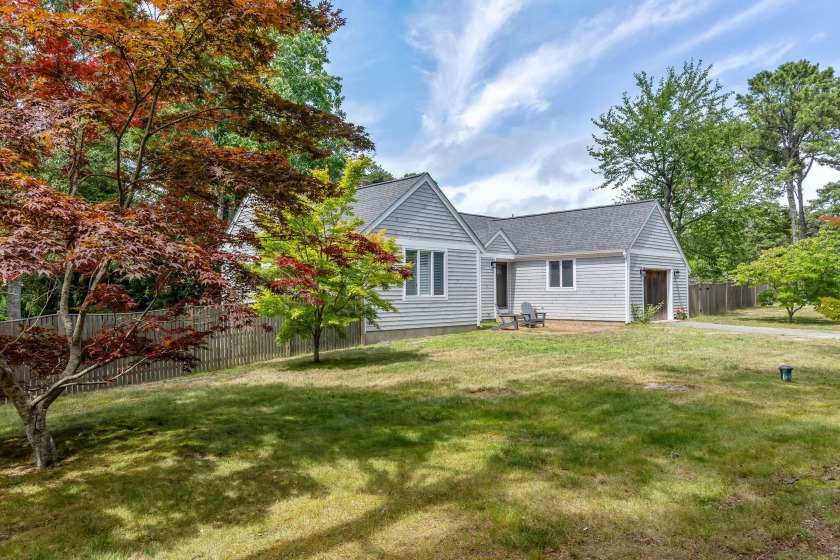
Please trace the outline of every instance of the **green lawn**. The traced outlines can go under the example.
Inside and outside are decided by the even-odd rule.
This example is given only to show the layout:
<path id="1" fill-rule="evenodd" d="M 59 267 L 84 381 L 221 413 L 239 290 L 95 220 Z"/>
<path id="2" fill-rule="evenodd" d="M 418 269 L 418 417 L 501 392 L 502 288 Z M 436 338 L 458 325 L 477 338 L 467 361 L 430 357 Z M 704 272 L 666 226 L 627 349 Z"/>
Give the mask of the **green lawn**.
<path id="1" fill-rule="evenodd" d="M 658 326 L 578 335 L 558 335 L 543 331 L 481 332 L 417 340 L 326 354 L 324 364 L 314 368 L 304 359 L 277 361 L 229 372 L 67 398 L 57 404 L 50 420 L 65 458 L 61 466 L 39 473 L 28 468 L 28 450 L 10 407 L 0 407 L 0 558 L 182 559 L 471 558 L 729 558 L 827 559 L 840 557 L 840 352 L 832 341 L 789 341 L 769 337 L 685 331 Z M 776 367 L 783 362 L 795 365 L 795 383 L 780 383 Z"/>
<path id="2" fill-rule="evenodd" d="M 749 326 L 785 328 L 831 330 L 840 330 L 840 322 L 827 319 L 822 315 L 816 312 L 810 305 L 794 313 L 793 322 L 789 324 L 786 310 L 778 305 L 772 306 L 760 306 L 733 311 L 723 314 L 694 317 L 689 320 L 694 321 Z"/>

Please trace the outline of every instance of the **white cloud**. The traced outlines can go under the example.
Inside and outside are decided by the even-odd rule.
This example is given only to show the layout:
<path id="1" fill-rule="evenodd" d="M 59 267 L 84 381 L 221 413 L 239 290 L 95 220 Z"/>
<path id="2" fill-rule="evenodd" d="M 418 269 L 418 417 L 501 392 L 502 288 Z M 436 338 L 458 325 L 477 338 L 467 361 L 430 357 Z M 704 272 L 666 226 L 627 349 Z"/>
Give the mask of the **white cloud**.
<path id="1" fill-rule="evenodd" d="M 369 103 L 360 102 L 353 99 L 346 98 L 342 104 L 342 108 L 347 115 L 347 121 L 366 127 L 370 127 L 378 123 L 384 115 L 383 110 L 379 107 L 373 104 Z"/>
<path id="2" fill-rule="evenodd" d="M 667 3 L 656 0 L 648 0 L 629 15 L 612 10 L 603 13 L 595 19 L 583 22 L 564 42 L 544 44 L 531 53 L 511 63 L 494 79 L 488 82 L 459 118 L 460 130 L 456 131 L 459 138 L 484 128 L 502 114 L 520 108 L 543 112 L 549 105 L 547 96 L 552 85 L 573 76 L 575 68 L 585 62 L 596 60 L 612 48 L 625 41 L 636 38 L 642 33 L 661 26 L 682 21 L 695 14 L 703 8 L 703 2 L 682 1 Z"/>
<path id="3" fill-rule="evenodd" d="M 812 167 L 803 185 L 804 196 L 806 200 L 810 200 L 816 198 L 816 193 L 817 189 L 821 188 L 829 182 L 840 181 L 840 170 L 835 169 L 827 166 L 817 164 Z"/>
<path id="4" fill-rule="evenodd" d="M 787 52 L 795 45 L 795 41 L 791 40 L 786 42 L 776 43 L 766 43 L 754 49 L 731 54 L 713 65 L 710 75 L 714 76 L 719 76 L 726 72 L 740 68 L 767 67 L 779 63 Z"/>
<path id="5" fill-rule="evenodd" d="M 450 198 L 457 201 L 458 209 L 466 212 L 502 216 L 517 215 L 567 209 L 602 204 L 612 202 L 615 192 L 607 190 L 593 190 L 601 181 L 591 170 L 596 164 L 585 151 L 585 138 L 546 146 L 516 164 L 499 171 L 469 178 L 466 182 L 445 182 L 440 185 Z"/>
<path id="6" fill-rule="evenodd" d="M 751 24 L 772 14 L 774 10 L 786 4 L 790 3 L 791 0 L 761 0 L 752 6 L 742 11 L 721 20 L 704 32 L 682 43 L 672 50 L 672 52 L 677 52 L 689 49 L 706 42 L 718 36 L 734 30 L 746 25 Z"/>
<path id="7" fill-rule="evenodd" d="M 434 10 L 431 15 L 424 16 L 409 39 L 414 46 L 431 57 L 435 65 L 435 70 L 427 74 L 430 93 L 429 109 L 422 119 L 428 133 L 437 133 L 439 128 L 446 126 L 449 116 L 460 111 L 480 80 L 480 74 L 490 62 L 494 52 L 492 48 L 498 46 L 496 39 L 513 17 L 525 7 L 529 0 L 472 0 L 461 6 L 460 12 L 451 5 Z"/>

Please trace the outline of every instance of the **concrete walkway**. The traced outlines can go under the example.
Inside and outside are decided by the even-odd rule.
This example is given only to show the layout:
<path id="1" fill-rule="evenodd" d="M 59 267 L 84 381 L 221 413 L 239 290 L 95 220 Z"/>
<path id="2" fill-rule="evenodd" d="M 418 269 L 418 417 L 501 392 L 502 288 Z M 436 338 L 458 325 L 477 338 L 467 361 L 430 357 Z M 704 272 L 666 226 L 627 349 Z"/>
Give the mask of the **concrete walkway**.
<path id="1" fill-rule="evenodd" d="M 808 329 L 778 328 L 766 327 L 758 327 L 734 325 L 687 321 L 670 321 L 665 324 L 681 328 L 689 328 L 731 332 L 783 336 L 818 339 L 840 339 L 840 331 L 831 331 Z"/>

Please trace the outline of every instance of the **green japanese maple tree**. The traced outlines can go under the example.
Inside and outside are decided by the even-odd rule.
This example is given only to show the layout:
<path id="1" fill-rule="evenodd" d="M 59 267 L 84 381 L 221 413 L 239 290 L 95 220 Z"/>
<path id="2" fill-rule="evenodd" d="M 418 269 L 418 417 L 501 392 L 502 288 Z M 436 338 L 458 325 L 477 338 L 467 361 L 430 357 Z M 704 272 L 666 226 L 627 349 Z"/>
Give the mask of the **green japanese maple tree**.
<path id="1" fill-rule="evenodd" d="M 795 313 L 807 305 L 820 306 L 824 298 L 837 297 L 840 293 L 840 231 L 834 227 L 827 227 L 814 237 L 803 239 L 793 244 L 764 251 L 756 261 L 738 266 L 732 274 L 738 284 L 751 285 L 768 284 L 771 289 L 758 295 L 763 304 L 778 303 L 788 311 L 788 322 L 792 322 Z"/>
<path id="2" fill-rule="evenodd" d="M 344 337 L 348 325 L 361 320 L 375 325 L 380 311 L 395 311 L 397 307 L 380 292 L 400 283 L 411 276 L 410 268 L 403 264 L 399 248 L 394 240 L 385 236 L 384 230 L 367 234 L 360 233 L 363 222 L 353 216 L 354 194 L 370 162 L 364 158 L 347 162 L 343 176 L 337 185 L 338 195 L 311 205 L 307 213 L 286 214 L 279 222 L 258 215 L 258 221 L 263 233 L 259 236 L 260 273 L 269 284 L 259 289 L 255 305 L 258 315 L 283 317 L 276 341 L 282 344 L 296 335 L 313 339 L 313 362 L 320 363 L 320 341 L 324 332 L 331 328 Z M 328 182 L 328 170 L 314 170 L 313 175 Z"/>

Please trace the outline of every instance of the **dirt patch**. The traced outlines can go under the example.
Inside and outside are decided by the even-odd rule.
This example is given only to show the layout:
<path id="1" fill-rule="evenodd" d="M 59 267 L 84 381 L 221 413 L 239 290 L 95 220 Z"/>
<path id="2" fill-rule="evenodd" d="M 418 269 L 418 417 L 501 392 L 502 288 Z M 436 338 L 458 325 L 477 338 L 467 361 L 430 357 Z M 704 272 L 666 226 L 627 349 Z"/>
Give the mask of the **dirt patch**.
<path id="1" fill-rule="evenodd" d="M 484 400 L 494 400 L 513 397 L 518 395 L 518 392 L 508 389 L 486 389 L 482 390 L 474 391 L 468 393 L 468 397 Z"/>
<path id="2" fill-rule="evenodd" d="M 548 320 L 545 327 L 524 328 L 520 326 L 520 331 L 546 332 L 560 334 L 596 333 L 620 329 L 625 325 L 622 323 L 579 321 L 556 321 Z"/>
<path id="3" fill-rule="evenodd" d="M 671 384 L 653 383 L 649 383 L 643 386 L 643 389 L 649 390 L 672 391 L 683 392 L 700 390 L 702 388 L 696 385 L 686 384 Z"/>

